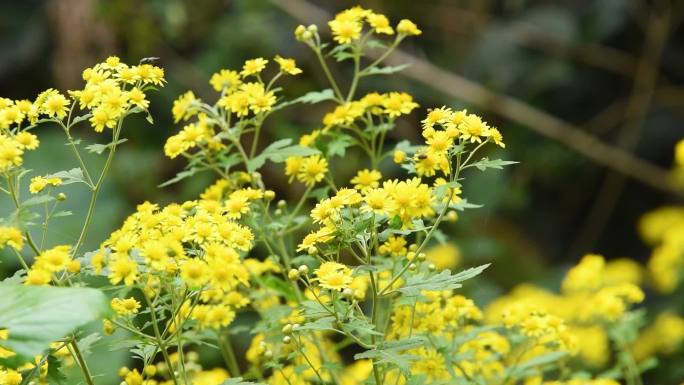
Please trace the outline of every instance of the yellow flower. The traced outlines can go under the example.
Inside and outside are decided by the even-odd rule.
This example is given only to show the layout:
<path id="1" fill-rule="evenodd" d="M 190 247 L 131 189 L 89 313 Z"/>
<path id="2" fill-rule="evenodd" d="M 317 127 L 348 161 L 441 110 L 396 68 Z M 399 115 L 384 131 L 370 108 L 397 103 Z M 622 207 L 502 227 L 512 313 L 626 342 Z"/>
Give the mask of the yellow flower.
<path id="1" fill-rule="evenodd" d="M 32 150 L 36 149 L 39 145 L 39 141 L 36 135 L 25 131 L 18 133 L 15 137 L 16 142 L 24 149 L 28 150 Z"/>
<path id="2" fill-rule="evenodd" d="M 236 71 L 225 69 L 223 69 L 218 72 L 213 74 L 210 80 L 210 83 L 214 90 L 220 92 L 225 89 L 229 93 L 235 90 L 239 87 L 242 82 L 240 78 L 240 74 Z"/>
<path id="3" fill-rule="evenodd" d="M 373 12 L 367 12 L 366 19 L 375 32 L 381 34 L 385 34 L 390 35 L 394 34 L 394 30 L 390 25 L 388 18 L 385 15 L 372 13 Z"/>
<path id="4" fill-rule="evenodd" d="M 356 189 L 363 191 L 373 188 L 377 188 L 379 185 L 379 181 L 382 177 L 381 173 L 376 170 L 371 170 L 365 169 L 357 172 L 356 176 L 351 179 L 350 183 L 353 184 Z"/>
<path id="5" fill-rule="evenodd" d="M 67 268 L 72 260 L 70 256 L 71 246 L 67 245 L 60 245 L 44 251 L 37 257 L 33 266 L 53 273 L 67 269 Z"/>
<path id="6" fill-rule="evenodd" d="M 186 261 L 181 267 L 181 277 L 188 286 L 195 288 L 204 286 L 208 282 L 209 278 L 208 269 L 206 263 L 198 259 L 194 258 Z"/>
<path id="7" fill-rule="evenodd" d="M 426 260 L 431 263 L 434 264 L 437 270 L 454 269 L 459 264 L 461 257 L 461 250 L 453 244 L 449 243 L 445 243 L 445 244 L 433 247 L 426 251 Z"/>
<path id="8" fill-rule="evenodd" d="M 189 91 L 184 94 L 174 101 L 172 109 L 172 114 L 174 118 L 174 122 L 178 123 L 181 119 L 186 120 L 190 117 L 197 113 L 193 106 L 193 105 L 197 100 L 193 92 Z"/>
<path id="9" fill-rule="evenodd" d="M 296 75 L 302 73 L 302 70 L 296 66 L 295 60 L 290 58 L 283 58 L 277 55 L 274 60 L 278 63 L 282 72 L 292 75 Z"/>
<path id="10" fill-rule="evenodd" d="M 269 60 L 262 58 L 256 58 L 245 61 L 243 68 L 240 74 L 244 77 L 251 75 L 260 74 L 258 73 L 262 72 Z"/>
<path id="11" fill-rule="evenodd" d="M 340 291 L 348 288 L 352 281 L 352 273 L 350 269 L 344 265 L 336 262 L 324 262 L 319 268 L 314 271 L 314 273 L 321 287 L 332 290 Z"/>
<path id="12" fill-rule="evenodd" d="M 42 109 L 48 116 L 52 117 L 56 117 L 60 119 L 64 118 L 68 112 L 69 100 L 57 91 L 52 90 L 45 100 L 42 105 Z"/>
<path id="13" fill-rule="evenodd" d="M 680 167 L 684 167 L 684 139 L 680 140 L 679 140 L 675 146 L 675 164 Z"/>
<path id="14" fill-rule="evenodd" d="M 112 284 L 117 284 L 122 282 L 127 286 L 131 286 L 137 281 L 139 276 L 137 264 L 127 256 L 116 256 L 109 264 L 110 273 L 108 277 Z"/>
<path id="15" fill-rule="evenodd" d="M 360 38 L 362 29 L 362 25 L 360 22 L 352 20 L 340 20 L 336 19 L 328 22 L 330 28 L 333 34 L 334 40 L 340 44 L 348 44 Z"/>
<path id="16" fill-rule="evenodd" d="M 297 179 L 308 186 L 312 186 L 319 182 L 324 178 L 325 174 L 328 170 L 328 164 L 327 160 L 319 155 L 314 155 L 303 159 L 297 174 Z"/>
<path id="17" fill-rule="evenodd" d="M 14 227 L 6 226 L 0 226 L 0 248 L 5 247 L 7 244 L 16 250 L 19 251 L 23 248 L 23 236 L 21 232 L 18 228 Z"/>
<path id="18" fill-rule="evenodd" d="M 125 299 L 117 298 L 112 299 L 110 304 L 113 310 L 120 316 L 128 316 L 137 314 L 141 306 L 141 304 L 134 298 L 130 297 Z"/>
<path id="19" fill-rule="evenodd" d="M 52 278 L 52 274 L 48 271 L 40 268 L 32 267 L 28 272 L 24 282 L 25 286 L 26 285 L 40 286 L 49 284 Z"/>
<path id="20" fill-rule="evenodd" d="M 410 35 L 419 35 L 423 32 L 417 27 L 417 25 L 411 21 L 407 19 L 402 19 L 398 24 L 396 28 L 396 29 L 399 34 Z"/>
<path id="21" fill-rule="evenodd" d="M 52 186 L 58 186 L 62 184 L 62 179 L 57 177 L 46 178 L 38 176 L 31 179 L 31 182 L 29 186 L 29 191 L 34 194 L 41 192 L 49 185 Z"/>

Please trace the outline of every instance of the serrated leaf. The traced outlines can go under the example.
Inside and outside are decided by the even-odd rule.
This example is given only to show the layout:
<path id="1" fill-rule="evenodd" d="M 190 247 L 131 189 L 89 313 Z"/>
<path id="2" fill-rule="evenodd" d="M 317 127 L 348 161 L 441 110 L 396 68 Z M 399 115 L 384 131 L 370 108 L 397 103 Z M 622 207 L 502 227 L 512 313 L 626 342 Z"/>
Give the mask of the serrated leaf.
<path id="1" fill-rule="evenodd" d="M 333 156 L 337 156 L 344 157 L 346 153 L 346 149 L 355 143 L 355 139 L 349 135 L 343 134 L 339 134 L 330 141 L 327 146 L 327 155 L 332 157 Z"/>
<path id="2" fill-rule="evenodd" d="M 86 150 L 91 153 L 101 154 L 106 150 L 111 148 L 114 144 L 114 142 L 110 142 L 112 143 L 104 144 L 92 144 L 85 147 Z M 117 146 L 127 141 L 127 139 L 126 138 L 122 138 L 115 142 Z"/>
<path id="3" fill-rule="evenodd" d="M 158 187 L 165 187 L 178 182 L 184 179 L 188 178 L 192 176 L 199 171 L 199 169 L 194 167 L 187 170 L 184 170 L 176 174 L 176 176 L 160 184 Z"/>
<path id="4" fill-rule="evenodd" d="M 309 92 L 304 95 L 289 101 L 284 102 L 279 104 L 275 106 L 272 110 L 278 110 L 288 106 L 293 105 L 299 103 L 310 104 L 314 104 L 329 100 L 335 100 L 336 98 L 332 89 L 325 89 L 321 91 L 315 91 Z"/>
<path id="5" fill-rule="evenodd" d="M 505 161 L 501 159 L 494 159 L 490 160 L 489 158 L 485 157 L 479 161 L 472 164 L 471 165 L 484 172 L 488 168 L 499 169 L 503 169 L 504 166 L 519 163 L 514 161 Z"/>
<path id="6" fill-rule="evenodd" d="M 48 175 L 44 178 L 60 178 L 62 181 L 62 185 L 77 183 L 83 183 L 90 186 L 88 182 L 85 180 L 83 170 L 80 168 L 74 168 L 69 170 L 61 171 Z"/>
<path id="7" fill-rule="evenodd" d="M 34 196 L 22 202 L 21 205 L 23 207 L 29 207 L 45 203 L 50 202 L 55 200 L 55 198 L 49 195 L 45 194 L 41 195 Z"/>
<path id="8" fill-rule="evenodd" d="M 10 338 L 2 341 L 3 346 L 12 350 L 18 355 L 14 357 L 20 360 L 31 360 L 49 347 L 50 343 L 64 337 L 79 327 L 107 315 L 110 310 L 106 296 L 100 290 L 89 288 L 66 288 L 47 286 L 33 286 L 6 284 L 2 283 L 0 287 L 0 327 L 8 329 Z"/>
<path id="9" fill-rule="evenodd" d="M 410 276 L 405 285 L 396 289 L 407 296 L 419 296 L 421 291 L 435 291 L 455 289 L 461 287 L 460 283 L 478 275 L 487 268 L 490 264 L 486 264 L 477 267 L 468 269 L 453 275 L 450 270 L 444 270 L 436 274 L 432 273 L 421 273 Z"/>

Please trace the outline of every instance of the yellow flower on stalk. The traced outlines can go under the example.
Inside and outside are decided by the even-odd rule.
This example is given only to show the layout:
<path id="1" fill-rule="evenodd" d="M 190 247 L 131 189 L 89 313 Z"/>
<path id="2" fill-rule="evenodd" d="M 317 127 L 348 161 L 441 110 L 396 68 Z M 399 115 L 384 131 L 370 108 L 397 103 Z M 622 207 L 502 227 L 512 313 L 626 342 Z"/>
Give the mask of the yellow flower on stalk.
<path id="1" fill-rule="evenodd" d="M 27 273 L 27 275 L 24 281 L 24 285 L 41 286 L 49 284 L 52 279 L 52 273 L 46 270 L 33 266 Z"/>
<path id="2" fill-rule="evenodd" d="M 396 210 L 396 203 L 385 189 L 379 188 L 369 188 L 364 190 L 364 199 L 365 205 L 361 209 L 362 212 L 373 212 L 382 215 L 387 215 Z"/>
<path id="3" fill-rule="evenodd" d="M 362 25 L 360 22 L 353 20 L 336 19 L 328 22 L 328 24 L 332 32 L 334 40 L 340 44 L 348 44 L 360 38 L 362 30 Z"/>
<path id="4" fill-rule="evenodd" d="M 320 286 L 327 289 L 340 291 L 348 288 L 352 281 L 352 271 L 345 265 L 335 262 L 324 262 L 319 268 L 314 271 L 316 277 L 315 279 L 319 282 Z"/>
<path id="5" fill-rule="evenodd" d="M 359 170 L 354 178 L 351 179 L 350 183 L 353 184 L 355 189 L 362 191 L 373 188 L 377 188 L 379 186 L 379 182 L 382 177 L 381 173 L 376 170 L 363 169 L 365 170 Z"/>
<path id="6" fill-rule="evenodd" d="M 41 176 L 36 177 L 32 178 L 29 187 L 29 191 L 33 194 L 39 193 L 43 191 L 47 186 L 58 186 L 62 184 L 62 179 L 57 177 L 46 178 Z"/>
<path id="7" fill-rule="evenodd" d="M 407 19 L 403 19 L 398 22 L 396 29 L 399 34 L 415 36 L 419 35 L 423 32 L 417 27 L 417 25 L 411 21 Z"/>
<path id="8" fill-rule="evenodd" d="M 22 232 L 18 228 L 10 226 L 0 226 L 0 248 L 5 247 L 7 244 L 19 252 L 22 249 L 24 244 Z"/>
<path id="9" fill-rule="evenodd" d="M 174 122 L 178 123 L 181 119 L 186 120 L 192 116 L 196 114 L 196 110 L 192 108 L 197 99 L 192 91 L 189 91 L 184 94 L 174 101 L 172 109 L 172 114 L 174 118 Z"/>
<path id="10" fill-rule="evenodd" d="M 292 75 L 296 75 L 302 73 L 301 69 L 297 67 L 295 60 L 290 58 L 284 58 L 278 55 L 274 59 L 279 65 L 282 72 Z"/>
<path id="11" fill-rule="evenodd" d="M 317 154 L 304 158 L 302 161 L 297 174 L 297 179 L 308 186 L 312 186 L 319 182 L 324 178 L 325 174 L 328 170 L 328 163 L 326 159 Z"/>
<path id="12" fill-rule="evenodd" d="M 110 305 L 117 315 L 122 316 L 129 316 L 137 314 L 141 306 L 141 304 L 134 298 L 130 297 L 125 299 L 119 298 L 115 298 L 111 300 Z"/>
<path id="13" fill-rule="evenodd" d="M 133 285 L 138 279 L 139 275 L 137 263 L 126 256 L 121 256 L 119 255 L 107 264 L 110 270 L 109 279 L 112 284 L 117 284 L 122 282 L 127 286 Z"/>
<path id="14" fill-rule="evenodd" d="M 390 24 L 389 20 L 385 15 L 379 14 L 374 13 L 369 11 L 366 16 L 366 20 L 374 30 L 375 33 L 393 35 L 394 31 Z"/>
<path id="15" fill-rule="evenodd" d="M 103 132 L 104 128 L 113 128 L 116 126 L 117 122 L 116 114 L 105 106 L 101 105 L 92 110 L 92 116 L 89 121 L 93 127 L 96 132 Z"/>
<path id="16" fill-rule="evenodd" d="M 199 259 L 195 258 L 186 261 L 181 267 L 181 277 L 186 284 L 190 287 L 194 288 L 198 288 L 204 286 L 209 280 L 208 268 L 206 263 Z"/>
<path id="17" fill-rule="evenodd" d="M 210 83 L 214 90 L 218 92 L 225 90 L 229 93 L 235 90 L 239 87 L 242 82 L 240 78 L 240 74 L 236 71 L 225 69 L 220 70 L 220 71 L 213 74 L 210 79 Z"/>
<path id="18" fill-rule="evenodd" d="M 55 117 L 59 119 L 63 119 L 66 115 L 68 111 L 68 107 L 70 103 L 66 97 L 55 90 L 51 90 L 43 103 L 41 107 L 45 114 L 46 114 L 50 117 Z"/>
<path id="19" fill-rule="evenodd" d="M 36 149 L 39 145 L 39 141 L 36 135 L 25 131 L 24 131 L 17 134 L 14 138 L 19 146 L 26 150 L 32 150 Z"/>
<path id="20" fill-rule="evenodd" d="M 256 58 L 245 61 L 241 72 L 240 73 L 242 77 L 259 74 L 261 72 L 262 72 L 269 60 L 262 58 Z"/>
<path id="21" fill-rule="evenodd" d="M 53 273 L 67 269 L 72 260 L 70 255 L 71 247 L 70 245 L 60 245 L 44 251 L 38 256 L 36 258 L 34 265 L 35 268 L 39 268 Z"/>

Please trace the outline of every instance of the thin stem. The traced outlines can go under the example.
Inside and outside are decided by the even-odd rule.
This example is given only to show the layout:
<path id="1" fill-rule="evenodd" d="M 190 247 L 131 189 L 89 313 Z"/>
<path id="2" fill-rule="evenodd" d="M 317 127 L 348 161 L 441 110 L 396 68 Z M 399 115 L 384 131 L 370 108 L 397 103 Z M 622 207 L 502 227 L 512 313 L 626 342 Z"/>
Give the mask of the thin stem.
<path id="1" fill-rule="evenodd" d="M 77 255 L 78 250 L 83 243 L 87 234 L 90 224 L 91 224 L 97 199 L 103 183 L 111 165 L 116 149 L 119 138 L 122 128 L 123 118 L 121 118 L 116 127 L 113 134 L 113 138 L 110 150 L 104 166 L 96 183 L 93 187 L 88 209 L 82 230 L 76 243 L 73 249 L 73 256 Z"/>
<path id="2" fill-rule="evenodd" d="M 80 350 L 76 341 L 75 337 L 72 337 L 71 342 L 70 342 L 72 354 L 77 361 L 87 385 L 94 385 L 93 379 L 89 369 L 85 360 Z"/>
<path id="3" fill-rule="evenodd" d="M 172 378 L 174 385 L 178 385 L 178 381 L 174 372 L 172 362 L 168 354 L 166 345 L 163 340 L 158 326 L 158 322 L 156 314 L 155 309 L 148 295 L 143 291 L 143 294 L 146 301 L 150 310 L 151 320 L 156 341 L 158 347 L 161 352 L 166 363 Z M 179 354 L 183 354 L 180 351 Z"/>
<path id="4" fill-rule="evenodd" d="M 333 88 L 336 95 L 340 102 L 344 100 L 343 96 L 325 61 L 324 57 L 322 55 L 320 47 L 312 46 L 312 48 L 315 53 L 328 80 Z"/>
<path id="5" fill-rule="evenodd" d="M 219 331 L 217 331 L 217 338 L 221 352 L 227 367 L 229 370 L 231 377 L 236 377 L 240 376 L 239 366 L 237 362 L 235 353 L 231 344 L 229 335 L 224 335 Z"/>

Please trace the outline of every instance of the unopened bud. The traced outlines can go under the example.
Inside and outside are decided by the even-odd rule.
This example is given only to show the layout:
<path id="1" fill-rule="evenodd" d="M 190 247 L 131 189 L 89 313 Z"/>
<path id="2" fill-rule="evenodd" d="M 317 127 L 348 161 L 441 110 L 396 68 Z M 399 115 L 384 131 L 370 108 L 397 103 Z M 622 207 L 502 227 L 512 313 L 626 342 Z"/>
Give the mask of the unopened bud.
<path id="1" fill-rule="evenodd" d="M 57 200 L 61 202 L 61 201 L 65 201 L 67 197 L 66 194 L 62 193 L 59 193 L 56 198 Z"/>
<path id="2" fill-rule="evenodd" d="M 286 324 L 282 329 L 282 333 L 288 335 L 292 333 L 293 328 L 292 324 Z"/>
<path id="3" fill-rule="evenodd" d="M 432 264 L 432 263 L 428 265 L 428 269 L 431 271 L 435 271 L 437 269 L 435 265 L 436 264 Z"/>
<path id="4" fill-rule="evenodd" d="M 409 266 L 409 270 L 414 271 L 417 269 L 417 265 L 415 263 L 411 263 Z"/>
<path id="5" fill-rule="evenodd" d="M 300 274 L 298 270 L 294 269 L 290 269 L 288 273 L 288 278 L 291 280 L 297 280 L 300 278 Z"/>
<path id="6" fill-rule="evenodd" d="M 277 203 L 277 208 L 282 209 L 286 208 L 287 204 L 288 203 L 284 200 L 279 200 Z"/>
<path id="7" fill-rule="evenodd" d="M 275 197 L 275 192 L 272 190 L 266 190 L 264 193 L 264 198 L 269 201 L 273 200 Z"/>
<path id="8" fill-rule="evenodd" d="M 300 265 L 298 269 L 299 273 L 303 274 L 307 274 L 309 271 L 309 267 L 306 265 Z"/>
<path id="9" fill-rule="evenodd" d="M 282 340 L 283 343 L 286 344 L 290 344 L 292 342 L 292 338 L 289 336 L 284 336 Z"/>

